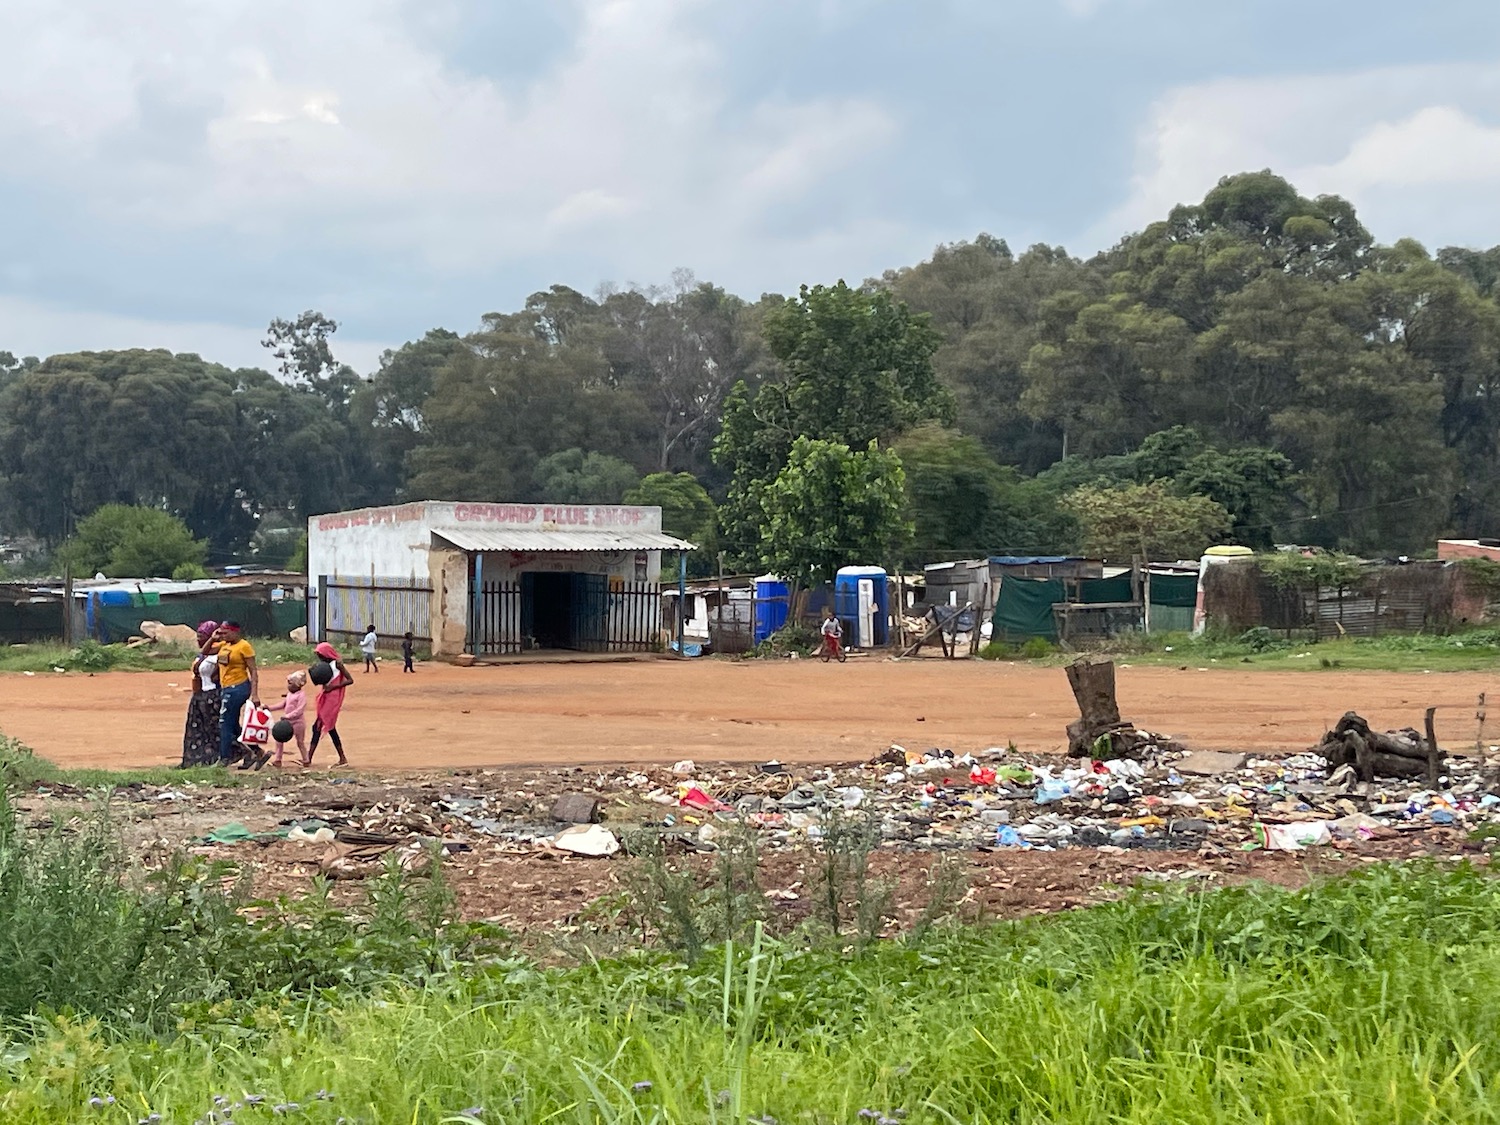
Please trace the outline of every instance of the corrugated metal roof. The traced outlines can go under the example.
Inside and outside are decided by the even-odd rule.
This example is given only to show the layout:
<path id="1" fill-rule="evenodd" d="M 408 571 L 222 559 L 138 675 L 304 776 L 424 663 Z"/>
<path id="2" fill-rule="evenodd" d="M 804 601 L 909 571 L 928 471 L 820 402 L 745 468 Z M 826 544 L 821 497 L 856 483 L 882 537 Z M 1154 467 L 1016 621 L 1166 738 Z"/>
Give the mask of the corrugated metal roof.
<path id="1" fill-rule="evenodd" d="M 695 545 L 660 532 L 620 529 L 592 529 L 492 528 L 432 528 L 433 534 L 463 550 L 474 551 L 551 551 L 574 552 L 660 550 L 693 550 Z"/>

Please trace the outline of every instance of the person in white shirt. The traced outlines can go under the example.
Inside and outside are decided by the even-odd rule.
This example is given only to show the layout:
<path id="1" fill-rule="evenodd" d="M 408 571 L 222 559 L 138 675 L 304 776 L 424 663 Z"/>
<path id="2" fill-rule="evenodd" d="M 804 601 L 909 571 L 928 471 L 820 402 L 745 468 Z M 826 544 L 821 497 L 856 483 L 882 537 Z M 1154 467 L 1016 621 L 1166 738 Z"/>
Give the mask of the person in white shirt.
<path id="1" fill-rule="evenodd" d="M 370 672 L 378 672 L 376 657 L 377 635 L 375 627 L 372 623 L 360 643 L 360 649 L 365 661 L 365 671 Z"/>
<path id="2" fill-rule="evenodd" d="M 840 643 L 842 635 L 842 624 L 829 607 L 825 606 L 822 611 L 823 618 L 820 629 L 822 638 L 823 652 L 828 656 L 840 658 Z"/>

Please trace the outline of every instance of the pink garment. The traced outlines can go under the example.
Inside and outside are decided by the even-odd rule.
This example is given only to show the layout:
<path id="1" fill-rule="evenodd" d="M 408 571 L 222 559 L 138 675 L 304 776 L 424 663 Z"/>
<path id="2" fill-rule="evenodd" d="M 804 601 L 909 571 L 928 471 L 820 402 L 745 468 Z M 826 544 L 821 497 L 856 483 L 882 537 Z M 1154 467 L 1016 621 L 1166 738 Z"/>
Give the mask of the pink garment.
<path id="1" fill-rule="evenodd" d="M 334 680 L 322 689 L 316 704 L 316 718 L 325 731 L 335 729 L 344 701 L 347 675 L 340 661 L 333 660 Z"/>
<path id="2" fill-rule="evenodd" d="M 284 717 L 293 724 L 294 728 L 305 727 L 305 717 L 307 705 L 307 695 L 305 691 L 285 693 L 281 702 L 270 706 L 267 710 L 282 712 Z"/>

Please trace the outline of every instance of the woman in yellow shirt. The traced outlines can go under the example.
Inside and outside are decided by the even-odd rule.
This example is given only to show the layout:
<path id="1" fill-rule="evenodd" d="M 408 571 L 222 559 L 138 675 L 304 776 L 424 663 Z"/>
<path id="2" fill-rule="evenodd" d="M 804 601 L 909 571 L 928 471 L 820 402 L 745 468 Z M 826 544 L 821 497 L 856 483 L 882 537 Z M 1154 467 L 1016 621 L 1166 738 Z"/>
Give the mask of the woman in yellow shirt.
<path id="1" fill-rule="evenodd" d="M 216 647 L 220 688 L 220 729 L 219 760 L 221 765 L 228 765 L 234 755 L 234 748 L 238 741 L 240 713 L 247 700 L 259 707 L 258 674 L 254 649 L 243 637 L 240 625 L 236 622 L 225 622 L 204 648 L 205 654 Z"/>

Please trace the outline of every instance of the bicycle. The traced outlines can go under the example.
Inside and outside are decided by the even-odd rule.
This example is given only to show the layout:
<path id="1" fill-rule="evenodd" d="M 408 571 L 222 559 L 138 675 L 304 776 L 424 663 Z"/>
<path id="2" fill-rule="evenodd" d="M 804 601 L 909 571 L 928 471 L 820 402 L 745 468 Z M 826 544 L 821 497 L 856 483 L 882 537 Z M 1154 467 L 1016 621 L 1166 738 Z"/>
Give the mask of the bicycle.
<path id="1" fill-rule="evenodd" d="M 847 654 L 838 637 L 830 635 L 823 635 L 819 655 L 822 662 L 826 663 L 835 658 L 839 663 L 844 663 L 847 658 Z"/>

